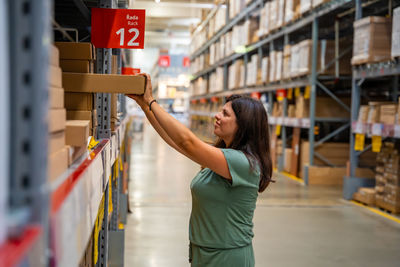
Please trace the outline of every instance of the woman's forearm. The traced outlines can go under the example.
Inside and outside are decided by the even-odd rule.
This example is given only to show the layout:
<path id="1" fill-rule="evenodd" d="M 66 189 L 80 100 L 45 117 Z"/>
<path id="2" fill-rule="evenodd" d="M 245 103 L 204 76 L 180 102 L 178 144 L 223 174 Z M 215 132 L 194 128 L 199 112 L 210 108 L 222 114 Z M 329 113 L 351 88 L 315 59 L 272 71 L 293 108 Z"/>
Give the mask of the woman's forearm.
<path id="1" fill-rule="evenodd" d="M 140 105 L 150 123 L 163 140 L 169 145 L 179 152 L 187 156 L 183 150 L 179 148 L 172 139 L 171 139 L 158 122 L 153 113 L 153 112 L 150 111 L 148 105 L 143 103 Z"/>

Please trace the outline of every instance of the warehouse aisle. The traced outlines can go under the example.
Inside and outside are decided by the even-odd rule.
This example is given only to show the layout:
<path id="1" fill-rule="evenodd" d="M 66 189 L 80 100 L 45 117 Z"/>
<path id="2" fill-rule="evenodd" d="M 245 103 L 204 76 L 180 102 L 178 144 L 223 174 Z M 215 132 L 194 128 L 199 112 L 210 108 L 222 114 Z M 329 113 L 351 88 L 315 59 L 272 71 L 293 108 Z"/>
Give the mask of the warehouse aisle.
<path id="1" fill-rule="evenodd" d="M 397 266 L 400 261 L 398 250 L 400 246 L 400 224 L 374 214 L 365 209 L 353 205 L 341 200 L 341 188 L 329 188 L 319 187 L 307 188 L 296 182 L 284 177 L 277 177 L 277 183 L 272 185 L 260 195 L 254 219 L 255 227 L 254 247 L 257 267 L 272 266 Z M 189 266 L 187 259 L 188 249 L 188 226 L 191 204 L 189 185 L 191 180 L 199 169 L 199 166 L 186 159 L 170 148 L 159 138 L 149 125 L 145 125 L 142 139 L 136 139 L 134 143 L 131 167 L 130 196 L 132 213 L 128 218 L 125 239 L 125 266 L 134 267 L 178 267 Z"/>

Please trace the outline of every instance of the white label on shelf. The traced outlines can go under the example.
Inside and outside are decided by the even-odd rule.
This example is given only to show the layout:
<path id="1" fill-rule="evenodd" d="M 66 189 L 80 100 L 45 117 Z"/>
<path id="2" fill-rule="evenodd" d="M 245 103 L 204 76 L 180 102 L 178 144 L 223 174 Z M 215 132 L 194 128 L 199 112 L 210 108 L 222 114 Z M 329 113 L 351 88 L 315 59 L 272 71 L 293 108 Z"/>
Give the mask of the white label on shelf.
<path id="1" fill-rule="evenodd" d="M 276 124 L 278 125 L 282 125 L 284 120 L 283 119 L 285 118 L 281 117 L 278 117 L 277 119 L 277 123 Z"/>
<path id="2" fill-rule="evenodd" d="M 291 126 L 290 122 L 290 118 L 286 117 L 284 117 L 283 120 L 283 124 L 286 126 Z"/>
<path id="3" fill-rule="evenodd" d="M 395 125 L 394 128 L 394 137 L 396 138 L 400 138 L 400 125 Z"/>
<path id="4" fill-rule="evenodd" d="M 304 128 L 310 128 L 310 119 L 308 118 L 302 118 L 304 119 L 300 119 L 302 120 L 301 127 Z"/>
<path id="5" fill-rule="evenodd" d="M 276 123 L 276 117 L 271 117 L 273 116 L 269 117 L 269 122 L 271 125 L 275 125 Z"/>
<path id="6" fill-rule="evenodd" d="M 365 129 L 364 124 L 356 121 L 354 122 L 353 123 L 353 132 L 356 133 L 363 134 L 365 133 Z"/>
<path id="7" fill-rule="evenodd" d="M 292 118 L 292 126 L 295 127 L 300 127 L 301 126 L 300 119 L 296 118 Z"/>
<path id="8" fill-rule="evenodd" d="M 372 123 L 371 134 L 374 136 L 382 136 L 382 128 L 383 124 L 375 123 L 373 125 Z"/>

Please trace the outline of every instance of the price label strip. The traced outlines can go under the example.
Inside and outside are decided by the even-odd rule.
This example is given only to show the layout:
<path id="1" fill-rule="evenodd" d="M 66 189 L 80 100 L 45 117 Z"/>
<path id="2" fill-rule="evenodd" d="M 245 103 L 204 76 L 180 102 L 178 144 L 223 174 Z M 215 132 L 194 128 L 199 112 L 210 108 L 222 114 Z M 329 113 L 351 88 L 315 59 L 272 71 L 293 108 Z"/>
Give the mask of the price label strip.
<path id="1" fill-rule="evenodd" d="M 356 133 L 355 136 L 355 145 L 354 147 L 355 151 L 363 151 L 364 149 L 365 139 L 365 135 L 363 134 Z"/>

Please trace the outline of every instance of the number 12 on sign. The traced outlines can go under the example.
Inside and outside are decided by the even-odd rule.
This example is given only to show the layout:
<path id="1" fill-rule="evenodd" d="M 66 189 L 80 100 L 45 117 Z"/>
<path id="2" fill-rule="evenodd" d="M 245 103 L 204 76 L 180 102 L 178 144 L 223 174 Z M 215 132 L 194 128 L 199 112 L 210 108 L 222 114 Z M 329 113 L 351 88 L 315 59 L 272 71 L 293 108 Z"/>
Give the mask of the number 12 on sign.
<path id="1" fill-rule="evenodd" d="M 91 40 L 96 48 L 114 48 L 137 49 L 144 49 L 145 21 L 145 10 L 125 9 L 92 8 L 92 21 Z"/>
<path id="2" fill-rule="evenodd" d="M 134 32 L 134 37 L 129 41 L 127 45 L 130 46 L 135 47 L 139 46 L 139 43 L 134 41 L 138 38 L 139 34 L 139 30 L 135 28 L 132 28 L 127 31 L 130 33 Z M 120 35 L 120 45 L 121 47 L 124 46 L 125 33 L 125 29 L 124 28 L 120 28 L 116 33 L 118 35 Z"/>

